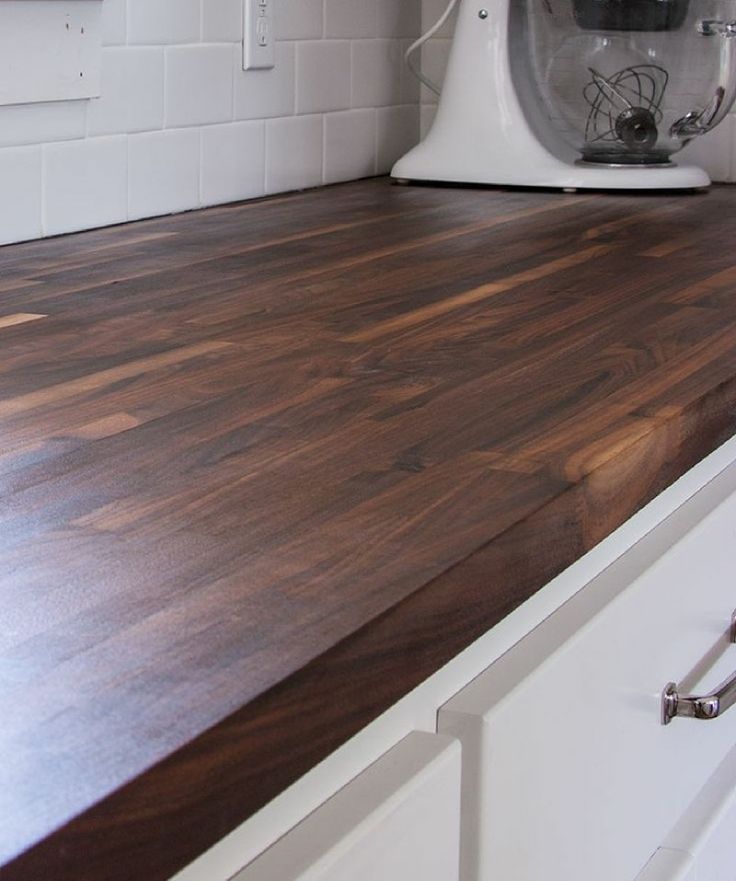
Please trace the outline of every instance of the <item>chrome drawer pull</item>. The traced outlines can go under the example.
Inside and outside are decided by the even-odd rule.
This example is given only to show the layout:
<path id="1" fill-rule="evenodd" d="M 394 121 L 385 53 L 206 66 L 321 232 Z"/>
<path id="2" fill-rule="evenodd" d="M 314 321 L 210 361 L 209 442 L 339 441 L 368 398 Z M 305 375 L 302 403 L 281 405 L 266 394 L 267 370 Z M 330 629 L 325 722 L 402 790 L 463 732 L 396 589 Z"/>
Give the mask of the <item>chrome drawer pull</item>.
<path id="1" fill-rule="evenodd" d="M 707 720 L 717 718 L 736 703 L 736 673 L 722 683 L 710 694 L 703 696 L 683 696 L 678 693 L 676 683 L 671 682 L 666 685 L 662 693 L 661 714 L 662 724 L 667 725 L 677 716 Z M 736 643 L 736 610 L 732 617 L 729 638 L 731 643 Z"/>

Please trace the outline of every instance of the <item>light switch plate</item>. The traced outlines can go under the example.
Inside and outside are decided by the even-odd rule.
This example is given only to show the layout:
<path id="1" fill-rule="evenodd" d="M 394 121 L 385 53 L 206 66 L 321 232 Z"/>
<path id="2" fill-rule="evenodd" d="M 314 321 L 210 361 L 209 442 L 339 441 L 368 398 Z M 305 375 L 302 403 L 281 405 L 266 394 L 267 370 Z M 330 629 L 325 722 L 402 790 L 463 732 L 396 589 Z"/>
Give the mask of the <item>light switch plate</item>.
<path id="1" fill-rule="evenodd" d="M 0 105 L 81 99 L 99 96 L 101 87 L 101 22 L 102 0 L 1 0 L 0 5 Z"/>
<path id="2" fill-rule="evenodd" d="M 274 24 L 273 17 L 274 7 L 277 0 L 244 0 L 245 4 L 244 16 L 243 65 L 243 70 L 260 69 L 269 69 L 275 67 L 274 36 Z"/>

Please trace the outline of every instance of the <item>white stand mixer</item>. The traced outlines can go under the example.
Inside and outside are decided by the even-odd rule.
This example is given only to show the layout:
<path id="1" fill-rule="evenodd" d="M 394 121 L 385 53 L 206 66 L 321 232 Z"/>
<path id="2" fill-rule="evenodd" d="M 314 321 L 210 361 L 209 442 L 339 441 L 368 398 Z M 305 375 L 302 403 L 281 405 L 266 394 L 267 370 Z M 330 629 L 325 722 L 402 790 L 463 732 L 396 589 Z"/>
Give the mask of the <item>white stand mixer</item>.
<path id="1" fill-rule="evenodd" d="M 522 0 L 461 0 L 456 29 L 436 117 L 425 139 L 395 164 L 391 176 L 403 182 L 445 182 L 571 189 L 658 189 L 689 190 L 705 188 L 711 183 L 708 174 L 698 167 L 671 163 L 623 165 L 581 162 L 578 154 L 562 143 L 550 145 L 542 142 L 522 105 L 512 73 L 511 52 L 524 52 L 526 47 L 514 44 L 510 27 L 511 4 Z"/>

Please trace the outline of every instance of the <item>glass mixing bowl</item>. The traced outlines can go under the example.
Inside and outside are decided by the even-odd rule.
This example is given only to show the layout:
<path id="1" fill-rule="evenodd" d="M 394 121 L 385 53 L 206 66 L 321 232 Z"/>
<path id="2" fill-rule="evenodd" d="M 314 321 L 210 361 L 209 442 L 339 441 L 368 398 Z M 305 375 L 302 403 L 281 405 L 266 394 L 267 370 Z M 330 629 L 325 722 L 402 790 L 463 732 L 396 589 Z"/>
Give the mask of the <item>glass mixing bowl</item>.
<path id="1" fill-rule="evenodd" d="M 736 97 L 736 0 L 527 0 L 516 9 L 522 11 L 522 38 L 525 50 L 523 64 L 531 86 L 526 93 L 535 95 L 540 111 L 564 141 L 581 155 L 582 161 L 609 164 L 667 164 L 672 156 L 694 138 L 712 129 L 726 116 Z"/>

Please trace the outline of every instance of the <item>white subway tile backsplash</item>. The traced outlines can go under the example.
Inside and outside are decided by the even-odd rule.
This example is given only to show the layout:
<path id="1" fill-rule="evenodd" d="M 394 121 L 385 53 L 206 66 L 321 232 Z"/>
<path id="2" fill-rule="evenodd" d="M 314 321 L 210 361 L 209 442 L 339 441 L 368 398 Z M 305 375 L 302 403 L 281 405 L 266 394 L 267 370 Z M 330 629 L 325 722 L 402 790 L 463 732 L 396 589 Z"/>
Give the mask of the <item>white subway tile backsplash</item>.
<path id="1" fill-rule="evenodd" d="M 0 147 L 26 145 L 83 138 L 85 134 L 88 105 L 88 101 L 73 101 L 42 104 L 10 105 L 0 107 Z"/>
<path id="2" fill-rule="evenodd" d="M 390 0 L 374 0 L 376 6 L 377 24 L 377 35 L 381 37 L 394 38 L 398 37 L 415 39 L 420 35 L 421 21 L 421 7 L 419 3 Z M 443 8 L 447 4 L 443 2 Z"/>
<path id="3" fill-rule="evenodd" d="M 439 19 L 444 12 L 447 6 L 447 0 L 422 0 L 419 14 L 421 17 L 421 30 L 423 33 L 429 30 Z M 445 22 L 440 30 L 436 32 L 435 38 L 448 38 L 453 35 L 457 16 L 457 10 L 456 8 Z"/>
<path id="4" fill-rule="evenodd" d="M 394 105 L 400 103 L 401 87 L 402 43 L 395 40 L 376 39 L 353 41 L 352 46 L 352 103 L 354 107 L 374 107 Z"/>
<path id="5" fill-rule="evenodd" d="M 42 234 L 42 199 L 41 146 L 21 148 L 7 148 L 0 150 L 0 238 L 0 244 L 36 238 Z"/>
<path id="6" fill-rule="evenodd" d="M 402 42 L 400 49 L 400 104 L 412 104 L 420 102 L 420 82 L 409 68 L 405 58 L 406 52 L 413 41 L 407 40 Z"/>
<path id="7" fill-rule="evenodd" d="M 275 0 L 275 69 L 242 71 L 243 0 L 105 0 L 102 16 L 102 96 L 82 101 L 0 107 L 0 240 L 16 240 L 74 230 L 369 175 L 386 169 L 390 157 L 418 135 L 418 86 L 403 70 L 402 53 L 419 34 L 421 0 Z"/>
<path id="8" fill-rule="evenodd" d="M 163 128 L 164 115 L 164 50 L 160 47 L 113 47 L 102 50 L 102 97 L 90 100 L 88 115 L 88 136 L 118 133 L 131 133 Z"/>
<path id="9" fill-rule="evenodd" d="M 233 119 L 233 84 L 232 47 L 226 44 L 211 44 L 212 45 L 177 46 L 166 49 L 165 121 L 167 127 L 173 128 L 222 122 Z"/>
<path id="10" fill-rule="evenodd" d="M 128 217 L 132 219 L 178 212 L 199 207 L 200 132 L 196 129 L 180 129 L 129 136 Z"/>
<path id="11" fill-rule="evenodd" d="M 322 183 L 323 149 L 323 117 L 319 115 L 306 116 L 269 120 L 266 124 L 266 192 L 272 193 L 317 186 Z"/>
<path id="12" fill-rule="evenodd" d="M 127 163 L 126 136 L 116 136 L 49 144 L 43 147 L 44 178 L 45 182 L 43 203 L 44 231 L 47 235 L 118 223 L 127 219 Z"/>
<path id="13" fill-rule="evenodd" d="M 351 44 L 347 41 L 335 40 L 304 41 L 297 45 L 296 66 L 297 97 L 296 110 L 298 114 L 306 114 L 344 109 L 350 106 L 351 98 Z"/>
<path id="14" fill-rule="evenodd" d="M 103 46 L 120 45 L 126 42 L 127 29 L 126 0 L 104 0 L 102 7 L 102 14 L 101 25 Z"/>
<path id="15" fill-rule="evenodd" d="M 325 116 L 324 172 L 324 183 L 332 183 L 367 177 L 376 174 L 376 111 L 372 109 L 363 109 L 329 114 Z"/>
<path id="16" fill-rule="evenodd" d="M 252 70 L 247 72 L 242 70 L 240 52 L 236 50 L 235 59 L 234 111 L 236 119 L 253 119 L 290 116 L 295 112 L 296 81 L 295 76 L 295 43 L 291 42 L 276 43 L 275 59 L 277 64 L 273 70 Z"/>
<path id="17" fill-rule="evenodd" d="M 243 36 L 243 6 L 244 0 L 203 0 L 202 15 L 202 38 L 204 42 L 228 42 L 232 43 L 240 41 Z"/>
<path id="18" fill-rule="evenodd" d="M 366 0 L 325 0 L 324 8 L 325 22 L 325 36 L 329 38 L 368 38 L 377 36 L 379 2 Z"/>
<path id="19" fill-rule="evenodd" d="M 226 125 L 208 127 L 202 130 L 201 183 L 201 201 L 203 205 L 210 205 L 262 196 L 265 192 L 265 121 L 253 121 Z"/>
<path id="20" fill-rule="evenodd" d="M 168 44 L 197 42 L 200 38 L 201 0 L 127 0 L 127 39 L 129 44 Z"/>
<path id="21" fill-rule="evenodd" d="M 275 24 L 276 38 L 282 40 L 320 39 L 323 35 L 323 0 L 278 0 L 275 11 Z"/>
<path id="22" fill-rule="evenodd" d="M 422 70 L 428 78 L 438 86 L 442 85 L 456 23 L 457 15 L 455 10 L 431 40 L 424 44 L 420 52 Z M 420 120 L 420 129 L 422 138 L 429 132 L 437 111 L 437 95 L 421 84 L 419 101 L 421 105 Z M 421 32 L 426 32 L 437 22 L 447 6 L 446 0 L 421 0 Z"/>
<path id="23" fill-rule="evenodd" d="M 376 111 L 377 117 L 377 173 L 382 174 L 388 173 L 395 162 L 412 147 L 417 143 L 419 135 L 419 107 L 415 105 L 380 108 Z"/>

